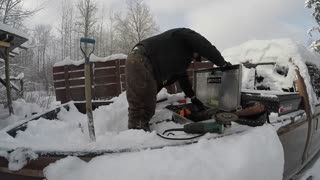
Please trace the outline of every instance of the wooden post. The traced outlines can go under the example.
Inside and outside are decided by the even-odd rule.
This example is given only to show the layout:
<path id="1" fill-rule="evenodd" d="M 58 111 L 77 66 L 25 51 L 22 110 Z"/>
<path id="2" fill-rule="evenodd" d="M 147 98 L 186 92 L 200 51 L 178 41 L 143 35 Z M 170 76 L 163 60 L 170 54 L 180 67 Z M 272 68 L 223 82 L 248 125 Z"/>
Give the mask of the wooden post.
<path id="1" fill-rule="evenodd" d="M 85 88 L 86 106 L 86 112 L 88 120 L 88 126 L 89 134 L 91 141 L 96 141 L 94 126 L 92 108 L 92 92 L 91 77 L 91 73 L 90 69 L 91 69 L 89 61 L 89 57 L 84 57 L 86 58 L 85 63 Z"/>
<path id="2" fill-rule="evenodd" d="M 90 98 L 96 100 L 97 99 L 95 89 L 94 73 L 95 69 L 94 70 L 95 66 L 95 65 L 94 63 L 90 63 L 90 74 L 91 88 L 91 95 L 92 97 Z"/>
<path id="3" fill-rule="evenodd" d="M 115 72 L 116 78 L 117 88 L 116 92 L 117 90 L 117 95 L 120 95 L 121 93 L 121 79 L 120 75 L 121 77 L 120 72 L 120 61 L 121 60 L 117 59 L 113 61 L 115 61 Z"/>
<path id="4" fill-rule="evenodd" d="M 4 59 L 5 57 L 5 73 L 6 83 L 7 99 L 9 112 L 10 116 L 12 114 L 14 114 L 12 104 L 11 92 L 10 75 L 9 58 L 9 49 L 7 48 L 5 48 Z"/>

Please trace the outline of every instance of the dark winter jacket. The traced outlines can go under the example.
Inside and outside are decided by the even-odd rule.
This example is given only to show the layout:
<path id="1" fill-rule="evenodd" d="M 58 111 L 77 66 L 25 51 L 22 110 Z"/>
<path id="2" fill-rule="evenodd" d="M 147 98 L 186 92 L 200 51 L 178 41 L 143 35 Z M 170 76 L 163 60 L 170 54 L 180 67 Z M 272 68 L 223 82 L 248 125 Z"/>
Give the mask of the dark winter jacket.
<path id="1" fill-rule="evenodd" d="M 199 34 L 192 30 L 185 28 L 176 28 L 178 29 L 173 29 L 152 37 L 146 39 L 142 41 L 138 44 L 143 46 L 150 61 L 153 67 L 154 72 L 156 80 L 159 82 L 159 89 L 165 86 L 174 83 L 177 79 L 182 89 L 188 97 L 195 96 L 188 78 L 188 76 L 186 71 L 192 61 L 193 53 L 197 53 L 201 56 L 207 59 L 216 65 L 220 66 L 226 63 L 224 59 L 218 50 L 209 41 Z"/>

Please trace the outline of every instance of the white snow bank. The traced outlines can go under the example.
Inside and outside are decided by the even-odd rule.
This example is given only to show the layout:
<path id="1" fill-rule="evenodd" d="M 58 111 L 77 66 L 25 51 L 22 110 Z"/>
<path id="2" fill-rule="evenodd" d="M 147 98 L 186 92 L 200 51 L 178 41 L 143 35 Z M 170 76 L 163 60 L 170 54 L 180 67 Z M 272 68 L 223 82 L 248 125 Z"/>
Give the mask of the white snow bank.
<path id="1" fill-rule="evenodd" d="M 9 164 L 8 167 L 11 171 L 17 171 L 24 167 L 28 162 L 30 160 L 36 159 L 39 156 L 30 149 L 19 148 L 9 154 L 8 159 Z"/>
<path id="2" fill-rule="evenodd" d="M 298 67 L 307 87 L 310 103 L 314 104 L 319 102 L 311 86 L 310 78 L 306 64 L 306 62 L 314 64 L 320 68 L 320 55 L 310 50 L 303 45 L 296 42 L 290 39 L 276 39 L 272 40 L 252 40 L 235 47 L 224 50 L 222 53 L 226 60 L 231 62 L 232 64 L 236 64 L 248 62 L 253 63 L 262 63 L 275 62 L 277 66 L 269 65 L 257 66 L 257 75 L 264 77 L 263 83 L 259 84 L 269 87 L 272 91 L 282 91 L 282 89 L 287 89 L 291 87 L 296 79 L 295 69 Z M 253 89 L 254 70 L 252 69 L 243 68 L 243 74 L 242 89 Z M 284 70 L 288 72 L 286 76 L 279 74 L 278 70 Z"/>
<path id="3" fill-rule="evenodd" d="M 32 121 L 28 122 L 26 130 L 18 132 L 15 138 L 9 138 L 5 136 L 0 136 L 1 147 L 7 149 L 21 147 L 31 148 L 36 151 L 81 151 L 104 150 L 117 150 L 127 148 L 139 149 L 145 147 L 157 146 L 173 144 L 177 143 L 169 140 L 169 142 L 158 137 L 155 132 L 150 133 L 142 131 L 129 130 L 127 129 L 128 117 L 128 106 L 125 93 L 123 93 L 119 96 L 112 99 L 113 103 L 107 106 L 101 106 L 93 112 L 97 142 L 90 142 L 88 138 L 87 118 L 86 115 L 81 113 L 71 103 L 69 111 L 63 109 L 59 112 L 58 117 L 59 120 L 54 120 L 40 119 L 36 121 Z M 183 98 L 185 96 L 182 94 L 169 95 L 164 88 L 158 95 L 158 99 L 168 98 L 168 101 L 157 104 L 156 114 L 151 121 L 159 121 L 167 118 L 171 118 L 172 114 L 169 110 L 162 109 L 167 105 Z"/>
<path id="4" fill-rule="evenodd" d="M 158 137 L 155 132 L 149 133 L 142 131 L 127 130 L 128 116 L 128 106 L 125 93 L 123 93 L 119 96 L 112 99 L 113 103 L 107 106 L 101 106 L 93 112 L 97 142 L 90 142 L 88 138 L 87 118 L 86 115 L 79 112 L 74 105 L 70 104 L 70 111 L 63 109 L 58 114 L 58 120 L 48 120 L 42 118 L 36 121 L 32 121 L 28 122 L 26 130 L 22 131 L 18 131 L 15 138 L 9 138 L 6 136 L 0 136 L 1 147 L 7 149 L 20 147 L 31 148 L 36 151 L 42 150 L 45 151 L 82 151 L 113 149 L 134 148 L 138 149 L 142 147 L 147 147 L 161 145 L 171 144 L 174 142 L 168 142 Z M 172 95 L 168 94 L 164 88 L 158 95 L 158 99 L 168 98 L 168 101 L 161 103 L 157 105 L 156 113 L 152 120 L 155 121 L 171 118 L 172 114 L 167 110 L 163 109 L 163 107 L 184 97 L 183 93 Z M 8 128 L 3 129 L 8 131 Z"/>
<path id="5" fill-rule="evenodd" d="M 8 136 L 0 136 L 0 140 L 1 148 L 6 149 L 14 149 L 19 147 L 30 148 L 36 151 L 83 151 L 112 150 L 116 150 L 128 148 L 137 149 L 175 144 L 184 142 L 167 141 L 157 136 L 155 132 L 148 132 L 132 130 L 127 130 L 128 114 L 128 103 L 124 92 L 118 97 L 113 98 L 114 103 L 107 106 L 101 106 L 93 112 L 97 142 L 89 142 L 88 128 L 86 115 L 81 113 L 71 104 L 69 111 L 62 109 L 58 115 L 58 120 L 48 120 L 42 118 L 36 121 L 32 121 L 28 122 L 27 127 L 24 131 L 18 131 L 15 138 Z M 171 119 L 173 113 L 163 107 L 185 97 L 183 93 L 172 95 L 168 94 L 165 89 L 158 94 L 158 99 L 168 98 L 167 101 L 157 104 L 156 112 L 150 123 L 161 121 L 165 119 Z M 177 128 L 183 125 L 171 122 L 150 127 L 160 133 L 167 128 Z M 243 131 L 250 127 L 240 126 L 235 123 L 230 129 L 226 130 L 226 135 Z M 210 134 L 205 137 L 215 137 L 220 136 L 217 134 Z"/>
<path id="6" fill-rule="evenodd" d="M 29 117 L 33 114 L 31 113 L 37 113 L 42 111 L 40 110 L 42 110 L 38 104 L 32 103 L 28 103 L 23 99 L 17 99 L 15 102 L 14 100 L 12 104 L 14 111 L 15 115 L 23 117 Z"/>
<path id="7" fill-rule="evenodd" d="M 199 179 L 204 180 L 208 179 L 231 180 L 237 179 L 238 180 L 281 180 L 282 176 L 284 161 L 282 146 L 273 127 L 269 125 L 256 128 L 241 134 L 233 135 L 221 139 L 211 140 L 202 139 L 198 143 L 181 147 L 166 147 L 162 149 L 154 150 L 147 150 L 139 152 L 129 153 L 125 153 L 121 155 L 109 155 L 97 157 L 88 162 L 83 161 L 76 157 L 68 157 L 51 164 L 45 168 L 44 173 L 48 180 L 85 180 L 89 179 L 94 180 L 107 179 L 154 180 L 172 179 L 179 180 L 192 180 Z"/>
<path id="8" fill-rule="evenodd" d="M 243 179 L 260 179 L 264 177 L 274 179 L 281 179 L 283 167 L 283 151 L 274 127 L 268 125 L 257 128 L 252 128 L 234 123 L 231 128 L 225 130 L 226 138 L 218 134 L 207 134 L 200 138 L 200 142 L 189 146 L 171 147 L 166 147 L 162 149 L 111 155 L 98 157 L 87 163 L 77 158 L 67 158 L 50 165 L 45 172 L 48 179 L 89 179 L 101 179 L 105 177 L 112 179 L 155 179 L 169 178 L 173 179 L 193 179 L 197 177 L 204 179 L 211 179 L 215 177 L 219 179 L 232 179 L 236 177 Z M 1 155 L 10 159 L 11 154 L 5 153 L 10 149 L 33 149 L 24 155 L 15 155 L 11 162 L 17 162 L 9 166 L 14 170 L 23 167 L 25 160 L 35 158 L 32 152 L 47 151 L 67 152 L 72 151 L 78 152 L 85 151 L 115 151 L 123 149 L 132 149 L 136 151 L 147 148 L 182 144 L 186 141 L 168 141 L 157 136 L 155 131 L 150 133 L 139 130 L 127 130 L 128 105 L 124 92 L 118 97 L 113 98 L 114 103 L 107 106 L 101 106 L 93 112 L 97 141 L 90 143 L 87 127 L 87 120 L 86 115 L 80 113 L 72 104 L 69 111 L 62 109 L 58 115 L 58 120 L 41 119 L 28 122 L 26 131 L 18 131 L 15 138 L 0 130 Z M 150 122 L 157 122 L 164 119 L 171 118 L 172 113 L 163 107 L 185 97 L 181 94 L 170 95 L 164 90 L 158 94 L 158 99 L 168 98 L 168 101 L 157 104 L 156 113 Z M 166 128 L 160 125 L 150 127 L 161 133 Z M 183 125 L 171 122 L 164 124 L 174 128 Z M 218 138 L 209 140 L 206 138 Z M 222 172 L 225 168 L 229 170 Z M 249 172 L 257 172 L 253 174 Z"/>
<path id="9" fill-rule="evenodd" d="M 112 60 L 121 59 L 126 59 L 127 57 L 127 55 L 123 54 L 115 54 L 105 57 L 99 57 L 93 54 L 90 57 L 90 62 L 103 62 Z M 62 61 L 60 61 L 54 64 L 54 67 L 59 66 L 71 65 L 80 66 L 78 65 L 84 64 L 85 60 L 84 59 L 76 61 L 71 59 L 70 58 L 69 56 Z"/>
<path id="10" fill-rule="evenodd" d="M 34 103 L 28 103 L 24 100 L 22 99 L 18 99 L 12 103 L 13 110 L 15 114 L 10 116 L 9 115 L 8 109 L 5 109 L 2 104 L 2 106 L 0 106 L 0 130 L 10 125 L 12 125 L 26 119 L 27 117 L 31 117 L 33 113 L 37 113 L 42 111 L 43 109 L 38 105 Z"/>

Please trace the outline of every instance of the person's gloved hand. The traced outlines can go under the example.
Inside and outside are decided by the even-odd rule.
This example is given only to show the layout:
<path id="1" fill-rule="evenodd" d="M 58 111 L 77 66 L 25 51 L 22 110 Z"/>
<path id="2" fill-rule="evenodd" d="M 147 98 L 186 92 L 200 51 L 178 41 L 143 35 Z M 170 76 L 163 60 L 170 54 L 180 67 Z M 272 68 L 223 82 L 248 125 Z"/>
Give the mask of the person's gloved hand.
<path id="1" fill-rule="evenodd" d="M 221 66 L 222 71 L 223 70 L 227 69 L 231 66 L 233 65 L 229 62 L 227 62 Z"/>
<path id="2" fill-rule="evenodd" d="M 193 104 L 197 107 L 198 111 L 202 111 L 205 110 L 205 107 L 201 101 L 195 96 L 194 95 L 191 99 L 192 104 Z"/>

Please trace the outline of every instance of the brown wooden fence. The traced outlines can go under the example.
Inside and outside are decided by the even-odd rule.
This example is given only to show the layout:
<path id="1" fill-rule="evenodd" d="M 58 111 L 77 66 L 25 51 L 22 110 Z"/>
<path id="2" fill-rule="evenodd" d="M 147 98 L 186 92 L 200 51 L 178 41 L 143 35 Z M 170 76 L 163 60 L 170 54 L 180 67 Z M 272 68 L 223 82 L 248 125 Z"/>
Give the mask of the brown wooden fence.
<path id="1" fill-rule="evenodd" d="M 126 90 L 125 77 L 125 59 L 117 59 L 103 62 L 92 62 L 91 65 L 92 89 L 92 94 L 93 106 L 97 107 L 97 106 L 110 103 L 110 98 L 117 96 L 121 93 Z M 80 104 L 84 104 L 85 99 L 85 95 L 84 64 L 76 66 L 77 65 L 71 65 L 57 66 L 53 68 L 53 77 L 56 96 L 57 101 L 61 101 L 61 103 L 65 103 L 72 100 Z M 193 71 L 206 68 L 210 68 L 214 65 L 210 62 L 203 62 L 199 63 L 192 63 L 187 71 L 192 82 L 193 75 Z M 181 92 L 180 88 L 177 84 L 173 84 L 173 85 L 166 87 L 170 93 L 174 93 Z M 84 107 L 76 106 L 81 109 Z"/>

